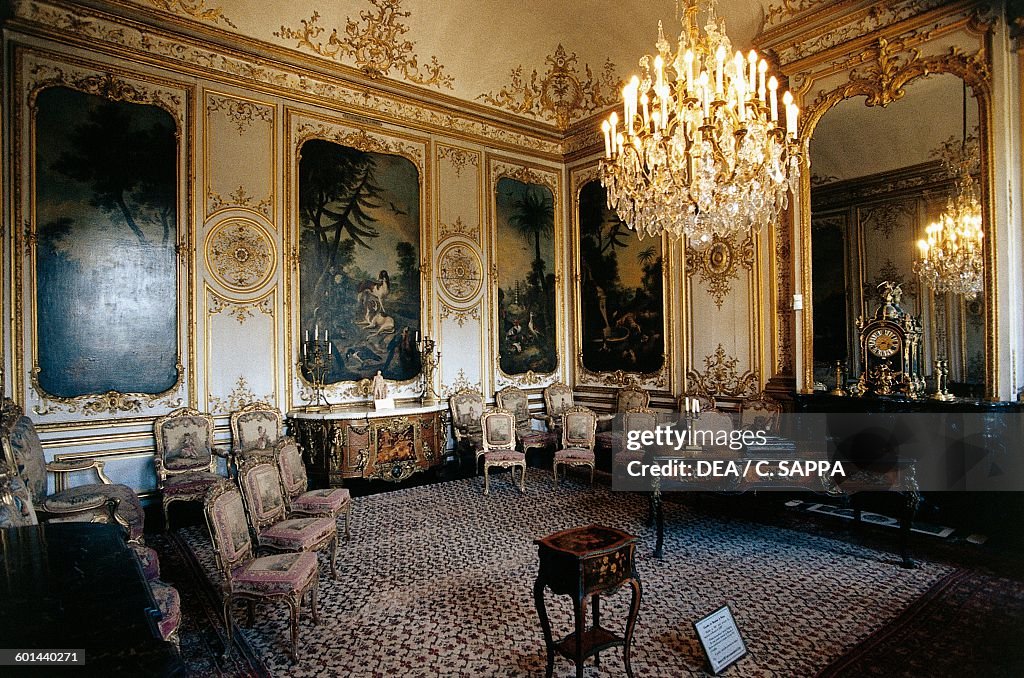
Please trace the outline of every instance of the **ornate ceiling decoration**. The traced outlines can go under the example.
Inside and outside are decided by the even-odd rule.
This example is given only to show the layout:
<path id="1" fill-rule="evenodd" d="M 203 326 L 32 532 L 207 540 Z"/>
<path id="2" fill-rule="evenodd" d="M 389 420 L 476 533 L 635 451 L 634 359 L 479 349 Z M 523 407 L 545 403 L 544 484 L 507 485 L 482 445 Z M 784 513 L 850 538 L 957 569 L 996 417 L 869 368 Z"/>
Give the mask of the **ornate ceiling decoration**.
<path id="1" fill-rule="evenodd" d="M 411 16 L 410 10 L 402 11 L 402 0 L 368 0 L 376 9 L 360 11 L 358 22 L 348 18 L 342 35 L 336 27 L 331 31 L 326 44 L 318 39 L 327 29 L 319 24 L 320 14 L 314 11 L 308 20 L 300 20 L 301 27 L 291 28 L 283 26 L 272 35 L 287 40 L 296 40 L 295 47 L 312 51 L 322 56 L 341 62 L 350 60 L 371 78 L 390 76 L 392 69 L 409 81 L 418 84 L 453 89 L 454 78 L 446 73 L 436 56 L 431 56 L 429 62 L 421 64 L 414 51 L 415 43 L 402 37 L 410 30 L 401 20 Z"/>
<path id="2" fill-rule="evenodd" d="M 731 290 L 731 281 L 738 279 L 738 271 L 740 267 L 749 271 L 753 269 L 755 250 L 752 237 L 748 236 L 739 242 L 715 234 L 710 245 L 698 249 L 688 245 L 686 249 L 686 269 L 689 275 L 698 274 L 707 285 L 706 290 L 713 299 L 717 307 L 721 309 L 724 300 Z"/>
<path id="3" fill-rule="evenodd" d="M 559 43 L 554 54 L 545 58 L 548 69 L 541 77 L 534 68 L 528 82 L 524 81 L 522 64 L 510 72 L 511 81 L 496 94 L 484 93 L 476 98 L 514 113 L 533 115 L 543 120 L 554 121 L 559 130 L 564 131 L 572 121 L 605 108 L 616 103 L 621 83 L 615 75 L 615 65 L 607 59 L 602 70 L 596 79 L 589 65 L 585 63 L 583 75 L 577 70 L 577 53 L 567 54 L 563 46 Z"/>
<path id="4" fill-rule="evenodd" d="M 207 6 L 206 0 L 145 0 L 148 4 L 171 13 L 186 15 L 198 20 L 216 24 L 225 24 L 233 28 L 238 28 L 229 18 L 225 16 L 221 8 Z"/>

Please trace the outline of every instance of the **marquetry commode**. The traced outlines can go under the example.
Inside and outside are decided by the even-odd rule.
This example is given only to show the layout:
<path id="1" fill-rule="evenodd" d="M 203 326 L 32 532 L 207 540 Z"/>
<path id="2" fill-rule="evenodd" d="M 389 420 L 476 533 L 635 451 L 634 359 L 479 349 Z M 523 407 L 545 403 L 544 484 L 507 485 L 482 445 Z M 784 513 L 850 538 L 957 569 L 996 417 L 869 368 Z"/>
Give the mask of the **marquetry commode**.
<path id="1" fill-rule="evenodd" d="M 413 405 L 380 411 L 364 407 L 341 407 L 290 411 L 287 416 L 289 432 L 301 444 L 310 480 L 314 487 L 341 486 L 346 478 L 381 479 L 396 482 L 443 462 L 447 442 L 447 404 L 440 403 L 427 405 Z"/>

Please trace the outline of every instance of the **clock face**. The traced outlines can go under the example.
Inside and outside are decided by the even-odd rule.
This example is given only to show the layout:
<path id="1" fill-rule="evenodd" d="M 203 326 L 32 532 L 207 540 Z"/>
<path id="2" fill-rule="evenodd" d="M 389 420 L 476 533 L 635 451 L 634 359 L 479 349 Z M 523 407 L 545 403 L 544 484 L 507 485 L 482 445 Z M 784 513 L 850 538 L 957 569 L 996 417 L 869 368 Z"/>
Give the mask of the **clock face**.
<path id="1" fill-rule="evenodd" d="M 873 331 L 868 335 L 866 343 L 868 350 L 873 354 L 881 358 L 888 358 L 900 350 L 900 339 L 896 332 L 891 329 L 885 328 L 880 328 Z"/>

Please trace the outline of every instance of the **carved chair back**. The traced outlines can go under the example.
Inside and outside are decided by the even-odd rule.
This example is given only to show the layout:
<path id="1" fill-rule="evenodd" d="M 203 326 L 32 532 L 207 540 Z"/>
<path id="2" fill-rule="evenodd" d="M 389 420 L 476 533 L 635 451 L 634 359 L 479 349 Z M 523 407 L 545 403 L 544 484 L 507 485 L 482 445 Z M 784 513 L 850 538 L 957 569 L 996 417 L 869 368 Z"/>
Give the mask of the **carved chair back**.
<path id="1" fill-rule="evenodd" d="M 231 580 L 232 572 L 245 563 L 253 558 L 253 544 L 249 530 L 243 498 L 237 487 L 231 481 L 223 480 L 212 486 L 208 491 L 204 500 L 204 510 L 216 557 L 218 567 L 227 581 Z"/>
<path id="2" fill-rule="evenodd" d="M 636 386 L 627 386 L 618 389 L 616 393 L 615 408 L 615 413 L 624 413 L 634 409 L 648 407 L 650 398 L 649 392 Z"/>
<path id="3" fill-rule="evenodd" d="M 483 449 L 484 453 L 497 450 L 515 450 L 516 445 L 515 426 L 515 417 L 511 412 L 500 409 L 495 409 L 483 414 L 481 420 Z"/>
<path id="4" fill-rule="evenodd" d="M 741 403 L 740 416 L 740 428 L 747 430 L 761 430 L 771 434 L 777 434 L 779 426 L 779 419 L 782 412 L 782 403 L 770 397 L 762 391 L 756 398 L 745 400 Z"/>
<path id="5" fill-rule="evenodd" d="M 561 382 L 557 382 L 546 387 L 543 392 L 546 411 L 549 417 L 557 421 L 569 408 L 574 406 L 574 393 L 571 387 Z"/>
<path id="6" fill-rule="evenodd" d="M 240 462 L 238 476 L 239 488 L 253 528 L 258 533 L 265 527 L 286 520 L 287 509 L 281 485 L 281 478 L 277 467 L 265 458 L 251 457 Z"/>
<path id="7" fill-rule="evenodd" d="M 276 459 L 278 469 L 284 490 L 289 502 L 308 490 L 308 479 L 305 465 L 303 461 L 300 448 L 297 443 L 288 439 L 279 449 Z"/>
<path id="8" fill-rule="evenodd" d="M 566 409 L 562 414 L 562 448 L 579 448 L 593 450 L 596 442 L 597 415 L 592 409 L 582 406 L 573 406 Z"/>
<path id="9" fill-rule="evenodd" d="M 4 435 L 0 439 L 0 447 L 2 451 L 0 458 L 0 529 L 34 525 L 38 524 L 31 490 L 27 487 L 18 471 L 18 466 L 8 436 Z"/>
<path id="10" fill-rule="evenodd" d="M 10 398 L 5 398 L 2 410 L 2 434 L 9 442 L 14 463 L 14 472 L 19 474 L 31 493 L 34 504 L 42 504 L 47 494 L 47 473 L 45 457 L 41 442 L 31 419 L 24 414 L 20 405 Z"/>
<path id="11" fill-rule="evenodd" d="M 515 418 L 516 429 L 522 431 L 531 429 L 530 418 L 529 401 L 528 396 L 525 391 L 514 385 L 510 385 L 505 387 L 496 393 L 496 403 L 498 408 L 512 412 Z"/>
<path id="12" fill-rule="evenodd" d="M 463 389 L 450 396 L 449 403 L 452 415 L 452 425 L 463 435 L 478 435 L 481 431 L 481 417 L 485 410 L 484 400 L 481 392 L 471 389 Z"/>
<path id="13" fill-rule="evenodd" d="M 232 434 L 232 446 L 236 452 L 243 452 L 253 450 L 270 450 L 283 437 L 283 420 L 281 412 L 264 402 L 253 402 L 230 414 L 230 426 Z"/>
<path id="14" fill-rule="evenodd" d="M 626 432 L 633 431 L 654 430 L 658 423 L 657 414 L 654 410 L 646 407 L 636 407 L 625 412 L 622 416 L 623 430 Z"/>
<path id="15" fill-rule="evenodd" d="M 160 466 L 169 475 L 200 471 L 216 472 L 216 458 L 213 453 L 214 431 L 214 420 L 212 416 L 191 408 L 180 408 L 155 420 L 154 427 L 156 442 L 155 453 L 159 477 Z"/>

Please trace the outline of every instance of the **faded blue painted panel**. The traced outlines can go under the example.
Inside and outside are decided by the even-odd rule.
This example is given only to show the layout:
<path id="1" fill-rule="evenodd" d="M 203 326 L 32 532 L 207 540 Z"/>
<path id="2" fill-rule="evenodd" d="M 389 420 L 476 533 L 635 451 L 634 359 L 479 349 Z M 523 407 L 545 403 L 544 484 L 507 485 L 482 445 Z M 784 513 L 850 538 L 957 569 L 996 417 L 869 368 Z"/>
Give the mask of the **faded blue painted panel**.
<path id="1" fill-rule="evenodd" d="M 510 375 L 524 374 L 529 371 L 546 374 L 555 371 L 558 365 L 556 338 L 554 215 L 554 198 L 550 188 L 539 184 L 529 184 L 505 177 L 498 180 L 495 197 L 497 223 L 496 227 L 500 255 L 497 260 L 499 332 L 499 364 L 502 371 Z"/>
<path id="2" fill-rule="evenodd" d="M 177 145 L 173 116 L 158 107 L 111 101 L 57 86 L 39 93 L 36 120 L 36 246 L 37 332 L 40 387 L 53 396 L 72 397 L 109 391 L 159 393 L 170 389 L 177 381 L 178 341 L 176 257 L 177 209 Z"/>
<path id="3" fill-rule="evenodd" d="M 328 333 L 334 350 L 326 384 L 372 377 L 379 369 L 388 380 L 410 380 L 422 371 L 415 341 L 421 322 L 420 289 L 420 210 L 419 171 L 411 161 L 401 156 L 362 151 L 315 138 L 302 144 L 299 168 L 300 276 L 300 305 L 301 331 L 313 339 L 316 328 Z"/>

